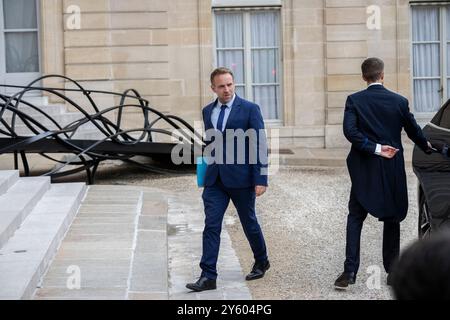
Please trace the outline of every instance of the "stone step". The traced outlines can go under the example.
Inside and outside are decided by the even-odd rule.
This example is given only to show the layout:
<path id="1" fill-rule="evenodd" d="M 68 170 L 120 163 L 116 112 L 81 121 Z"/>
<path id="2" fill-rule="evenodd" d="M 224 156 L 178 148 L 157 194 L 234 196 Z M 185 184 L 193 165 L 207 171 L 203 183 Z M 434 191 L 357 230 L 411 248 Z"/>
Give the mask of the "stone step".
<path id="1" fill-rule="evenodd" d="M 47 105 L 49 104 L 49 100 L 47 96 L 25 96 L 21 98 L 23 99 L 22 100 L 26 101 L 35 105 Z"/>
<path id="2" fill-rule="evenodd" d="M 45 193 L 50 187 L 50 177 L 27 177 L 25 178 L 21 178 L 12 186 L 8 189 L 6 193 L 0 196 L 0 249 L 6 244 L 8 240 L 20 226 L 25 219 L 30 213 Z"/>
<path id="3" fill-rule="evenodd" d="M 85 117 L 80 113 L 63 113 L 59 114 L 51 115 L 52 118 L 62 127 L 75 121 Z M 56 128 L 55 124 L 49 119 L 43 115 L 33 115 L 33 119 L 37 121 L 41 124 L 48 127 L 52 128 Z M 16 117 L 15 127 L 18 128 L 22 127 L 26 127 L 22 120 L 20 118 Z M 10 124 L 11 117 L 6 117 L 5 115 L 4 119 Z M 34 126 L 33 122 L 30 124 Z"/>
<path id="4" fill-rule="evenodd" d="M 11 187 L 18 181 L 19 177 L 19 171 L 13 170 L 4 170 L 0 171 L 0 196 L 6 193 L 9 188 Z"/>
<path id="5" fill-rule="evenodd" d="M 100 137 L 105 137 L 100 131 L 94 124 L 90 123 L 86 123 L 80 126 L 79 126 L 73 138 L 79 139 L 92 140 L 98 140 Z M 75 113 L 65 114 L 58 115 L 55 119 L 61 127 L 63 127 L 83 117 L 83 115 Z M 15 129 L 16 134 L 20 136 L 34 136 L 30 129 L 20 120 L 16 120 Z M 50 120 L 41 118 L 39 122 L 49 129 L 55 129 L 57 128 Z M 0 128 L 4 128 L 0 123 Z M 135 134 L 138 136 L 140 134 Z M 10 122 L 7 123 L 10 124 Z"/>
<path id="6" fill-rule="evenodd" d="M 79 127 L 73 138 L 78 139 L 91 140 L 95 140 L 104 139 L 105 135 L 91 122 L 87 122 Z M 80 119 L 85 118 L 83 114 L 76 112 L 64 113 L 52 115 L 52 118 L 62 127 Z M 17 135 L 22 136 L 32 136 L 34 135 L 30 129 L 24 124 L 22 120 L 16 118 L 15 127 L 15 131 Z M 49 129 L 57 129 L 56 125 L 43 115 L 37 115 L 33 118 Z M 10 126 L 11 123 L 11 113 L 6 113 L 3 117 Z M 141 132 L 130 132 L 129 135 L 133 137 L 138 138 L 141 136 Z M 0 124 L 0 128 L 6 130 L 2 124 Z M 0 135 L 1 138 L 5 135 Z M 100 124 L 99 124 L 102 128 L 104 127 Z"/>
<path id="7" fill-rule="evenodd" d="M 69 183 L 67 184 L 53 184 L 25 220 L 20 228 L 0 251 L 0 299 L 14 300 L 21 299 L 31 299 L 42 277 L 45 273 L 70 225 L 76 215 L 87 188 L 84 183 Z"/>
<path id="8" fill-rule="evenodd" d="M 101 132 L 97 129 L 94 129 L 84 130 L 84 127 L 82 130 L 78 130 L 72 138 L 74 139 L 93 140 L 102 140 L 106 138 L 106 136 Z M 141 132 L 135 132 L 133 133 L 129 133 L 128 135 L 136 139 L 140 138 L 141 134 Z"/>
<path id="9" fill-rule="evenodd" d="M 42 105 L 38 104 L 34 104 L 34 106 L 38 108 L 44 112 L 49 115 L 59 115 L 67 112 L 65 105 L 61 104 Z M 44 115 L 35 109 L 27 105 L 22 103 L 23 104 L 19 104 L 19 110 L 28 115 L 33 116 L 42 116 Z M 4 112 L 3 118 L 5 119 L 9 119 L 12 117 L 13 113 L 12 111 L 8 110 Z M 12 106 L 15 106 L 14 102 Z"/>
<path id="10" fill-rule="evenodd" d="M 80 130 L 81 128 L 72 136 L 72 139 L 89 140 L 102 140 L 106 138 L 106 136 L 98 130 L 96 129 L 84 130 Z"/>

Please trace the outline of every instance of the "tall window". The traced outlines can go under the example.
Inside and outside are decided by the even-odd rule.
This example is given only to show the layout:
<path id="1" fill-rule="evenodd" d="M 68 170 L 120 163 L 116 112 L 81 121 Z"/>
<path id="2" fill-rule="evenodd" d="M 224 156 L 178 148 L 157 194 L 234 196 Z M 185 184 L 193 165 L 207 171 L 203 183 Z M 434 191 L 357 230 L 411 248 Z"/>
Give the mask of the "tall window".
<path id="1" fill-rule="evenodd" d="M 3 17 L 4 25 L 3 29 L 5 42 L 5 55 L 6 73 L 32 72 L 39 72 L 38 39 L 37 13 L 36 0 L 3 0 Z"/>
<path id="2" fill-rule="evenodd" d="M 12 85 L 26 85 L 40 76 L 39 43 L 39 0 L 0 0 L 0 83 L 4 83 Z M 19 89 L 9 88 L 0 88 L 0 93 L 10 94 L 14 93 Z M 31 94 L 37 94 L 36 91 Z"/>
<path id="3" fill-rule="evenodd" d="M 281 79 L 280 64 L 280 15 L 278 10 L 234 10 L 232 11 L 215 11 L 216 31 L 215 35 L 216 41 L 216 57 L 217 65 L 227 67 L 234 71 L 237 90 L 237 94 L 258 104 L 266 120 L 281 120 L 281 92 L 280 83 Z"/>
<path id="4" fill-rule="evenodd" d="M 412 11 L 412 40 L 413 74 L 414 108 L 416 112 L 429 113 L 435 112 L 440 108 L 441 104 L 449 98 L 450 92 L 450 6 L 422 6 L 413 6 Z"/>

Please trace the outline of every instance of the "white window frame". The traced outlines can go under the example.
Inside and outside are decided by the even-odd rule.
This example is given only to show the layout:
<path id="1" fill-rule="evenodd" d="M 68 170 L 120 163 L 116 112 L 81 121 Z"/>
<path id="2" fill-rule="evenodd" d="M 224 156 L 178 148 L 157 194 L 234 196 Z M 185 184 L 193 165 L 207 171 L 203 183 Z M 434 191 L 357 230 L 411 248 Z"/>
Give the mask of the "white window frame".
<path id="1" fill-rule="evenodd" d="M 254 6 L 281 6 L 283 1 L 279 0 L 212 0 L 212 7 L 214 8 L 227 7 L 236 7 L 243 6 L 247 7 Z"/>
<path id="2" fill-rule="evenodd" d="M 428 3 L 411 3 L 410 10 L 410 47 L 411 57 L 410 62 L 411 82 L 410 82 L 412 94 L 411 101 L 412 99 L 412 108 L 418 121 L 422 125 L 431 120 L 437 111 L 433 112 L 421 112 L 416 110 L 414 98 L 415 97 L 414 86 L 414 80 L 427 79 L 440 79 L 440 101 L 441 107 L 450 97 L 447 87 L 450 80 L 450 73 L 447 75 L 447 54 L 450 54 L 447 49 L 447 45 L 450 44 L 450 40 L 447 40 L 447 32 L 446 28 L 447 22 L 447 18 L 446 9 L 449 8 L 450 2 L 437 3 L 435 2 L 430 2 Z M 440 41 L 413 41 L 413 17 L 412 12 L 417 6 L 425 6 L 431 8 L 439 8 L 439 29 Z M 413 52 L 414 44 L 439 44 L 440 48 L 440 77 L 414 77 L 414 59 Z"/>
<path id="3" fill-rule="evenodd" d="M 214 65 L 217 66 L 218 60 L 218 51 L 223 50 L 244 50 L 244 83 L 240 83 L 236 85 L 245 87 L 246 99 L 254 102 L 253 90 L 253 86 L 264 85 L 269 85 L 278 86 L 279 97 L 278 98 L 278 111 L 279 119 L 264 119 L 265 123 L 268 127 L 278 127 L 282 126 L 284 122 L 283 91 L 283 72 L 282 68 L 283 64 L 282 59 L 283 55 L 282 34 L 282 18 L 280 6 L 254 7 L 244 6 L 246 7 L 222 8 L 213 8 L 213 49 Z M 275 47 L 259 47 L 255 49 L 278 49 L 278 59 L 277 63 L 278 79 L 277 83 L 254 84 L 252 77 L 252 50 L 256 50 L 251 46 L 251 27 L 250 14 L 258 10 L 276 11 L 279 15 L 279 24 L 278 28 L 279 36 L 279 46 Z M 244 48 L 217 48 L 216 29 L 216 12 L 223 12 L 226 11 L 236 11 L 243 14 L 243 24 Z M 261 1 L 254 1 L 257 2 L 261 4 Z M 242 1 L 233 1 L 238 2 L 242 3 Z"/>
<path id="4" fill-rule="evenodd" d="M 34 80 L 41 76 L 42 72 L 42 57 L 41 36 L 41 32 L 40 28 L 41 24 L 41 15 L 40 0 L 35 0 L 36 6 L 36 13 L 37 17 L 36 24 L 36 28 L 28 29 L 10 29 L 6 30 L 4 27 L 4 16 L 3 0 L 0 0 L 0 35 L 2 38 L 0 42 L 0 82 L 3 84 L 13 84 L 28 85 L 28 83 L 24 83 L 21 81 L 23 76 L 29 76 L 30 79 Z M 37 32 L 38 70 L 37 72 L 19 73 L 7 73 L 6 66 L 6 34 L 16 32 Z M 0 90 L 3 94 L 14 94 L 18 89 L 2 87 Z M 34 96 L 41 94 L 37 91 L 31 91 L 26 94 L 26 96 Z M 39 85 L 40 83 L 34 84 Z"/>

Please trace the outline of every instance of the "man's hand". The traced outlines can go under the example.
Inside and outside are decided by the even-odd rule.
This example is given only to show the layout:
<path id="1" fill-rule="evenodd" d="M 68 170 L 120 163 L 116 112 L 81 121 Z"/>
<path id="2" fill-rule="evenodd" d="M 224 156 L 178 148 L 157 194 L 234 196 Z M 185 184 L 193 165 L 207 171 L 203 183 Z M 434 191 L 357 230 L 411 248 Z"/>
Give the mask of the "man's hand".
<path id="1" fill-rule="evenodd" d="M 385 157 L 383 158 L 391 159 L 396 155 L 399 150 L 391 146 L 387 145 L 382 145 L 381 147 L 381 151 L 380 156 Z"/>
<path id="2" fill-rule="evenodd" d="M 255 192 L 257 197 L 262 196 L 266 191 L 267 187 L 265 186 L 255 186 Z"/>

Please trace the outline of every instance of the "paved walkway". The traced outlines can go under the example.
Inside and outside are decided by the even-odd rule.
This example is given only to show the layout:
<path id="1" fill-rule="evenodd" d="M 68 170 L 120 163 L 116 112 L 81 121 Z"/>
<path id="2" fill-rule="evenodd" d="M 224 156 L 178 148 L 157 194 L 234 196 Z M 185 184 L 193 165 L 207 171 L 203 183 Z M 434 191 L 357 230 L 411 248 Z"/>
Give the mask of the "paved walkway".
<path id="1" fill-rule="evenodd" d="M 182 195 L 169 198 L 169 213 L 168 217 L 169 231 L 169 250 L 170 298 L 179 300 L 188 299 L 196 299 L 201 300 L 214 299 L 219 300 L 224 299 L 228 300 L 239 299 L 245 300 L 252 299 L 250 292 L 244 280 L 244 276 L 236 254 L 232 246 L 231 240 L 226 228 L 222 228 L 220 252 L 218 263 L 218 270 L 219 276 L 217 280 L 218 289 L 216 290 L 198 293 L 192 292 L 186 292 L 185 284 L 194 281 L 199 277 L 200 273 L 199 263 L 201 258 L 203 222 L 204 217 L 202 204 L 200 195 L 193 195 L 192 191 L 190 197 Z"/>
<path id="2" fill-rule="evenodd" d="M 228 233 L 224 230 L 222 239 L 220 259 L 222 277 L 218 282 L 218 290 L 201 293 L 189 292 L 184 285 L 196 279 L 200 270 L 198 266 L 201 253 L 201 235 L 203 228 L 203 211 L 201 198 L 196 196 L 176 195 L 159 189 L 129 186 L 91 186 L 76 217 L 47 273 L 35 294 L 35 299 L 187 299 L 191 300 L 224 299 L 251 299 L 238 259 L 232 247 Z"/>

